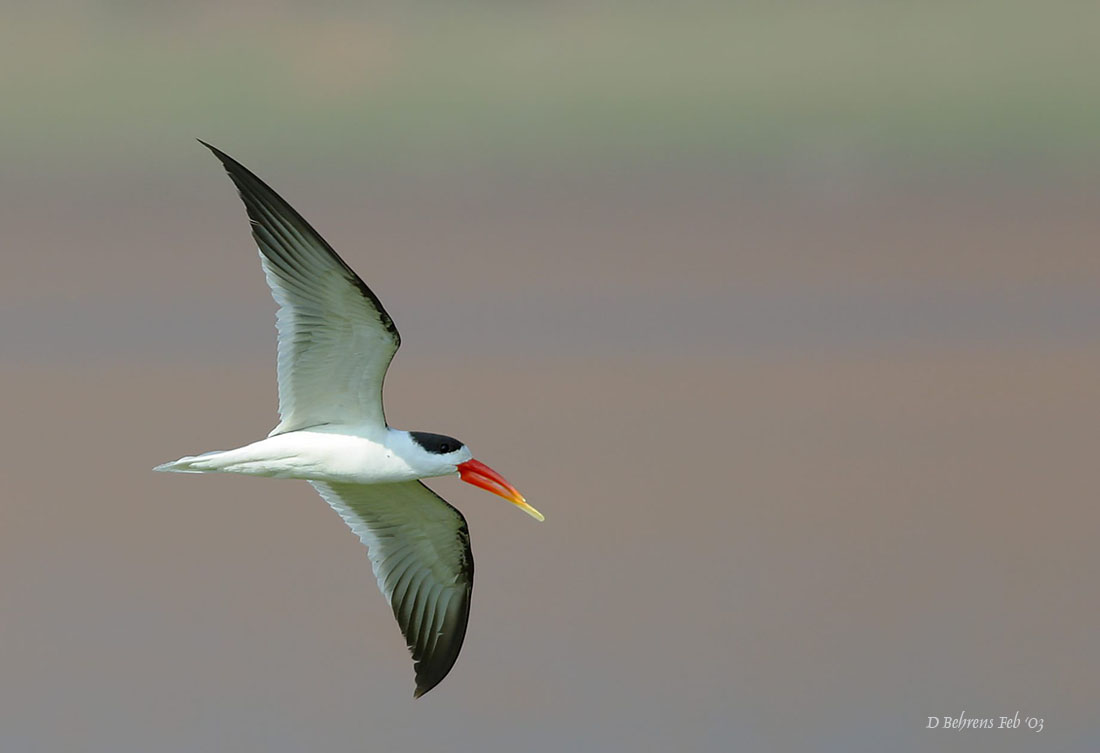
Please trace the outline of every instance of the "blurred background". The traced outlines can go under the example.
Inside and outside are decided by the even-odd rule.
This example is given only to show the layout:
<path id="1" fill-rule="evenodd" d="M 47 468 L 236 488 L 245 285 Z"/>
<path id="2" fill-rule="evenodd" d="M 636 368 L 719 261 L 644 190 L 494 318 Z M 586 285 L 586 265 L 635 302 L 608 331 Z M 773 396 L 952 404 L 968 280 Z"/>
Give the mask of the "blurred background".
<path id="1" fill-rule="evenodd" d="M 1100 45 L 1100 5 L 1074 2 L 354 3 L 145 3 L 122 1 L 0 5 L 0 697 L 0 751 L 882 751 L 1080 751 L 1100 749 L 1096 457 L 1100 444 Z M 304 482 L 152 474 L 154 464 L 260 438 L 276 423 L 273 310 L 239 200 L 199 136 L 246 163 L 308 217 L 382 298 L 405 338 L 386 385 L 393 425 L 458 435 L 548 516 L 543 525 L 451 478 L 431 484 L 467 514 L 479 571 L 468 638 L 452 675 L 414 703 L 411 662 L 358 541 Z M 1000 717 L 1044 718 L 1043 732 L 926 730 L 928 716 Z"/>

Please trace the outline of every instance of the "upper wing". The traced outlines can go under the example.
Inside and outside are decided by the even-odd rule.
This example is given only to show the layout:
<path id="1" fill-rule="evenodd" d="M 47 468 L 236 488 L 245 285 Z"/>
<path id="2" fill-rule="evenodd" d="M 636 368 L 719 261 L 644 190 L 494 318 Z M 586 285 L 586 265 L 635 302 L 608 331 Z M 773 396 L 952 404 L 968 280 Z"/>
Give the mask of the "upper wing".
<path id="1" fill-rule="evenodd" d="M 389 364 L 401 341 L 397 329 L 377 297 L 303 217 L 249 170 L 213 146 L 200 141 L 218 157 L 238 189 L 252 223 L 252 234 L 258 245 L 266 278 L 277 304 L 279 412 L 282 420 L 272 434 L 328 423 L 364 423 L 385 424 L 381 388 Z"/>
<path id="2" fill-rule="evenodd" d="M 414 697 L 421 696 L 441 681 L 454 665 L 465 636 L 469 613 L 473 574 L 473 563 L 466 520 L 458 511 L 418 481 L 389 484 L 362 485 L 310 481 L 315 489 L 338 513 L 367 546 L 379 587 L 390 603 L 415 662 L 416 688 Z"/>

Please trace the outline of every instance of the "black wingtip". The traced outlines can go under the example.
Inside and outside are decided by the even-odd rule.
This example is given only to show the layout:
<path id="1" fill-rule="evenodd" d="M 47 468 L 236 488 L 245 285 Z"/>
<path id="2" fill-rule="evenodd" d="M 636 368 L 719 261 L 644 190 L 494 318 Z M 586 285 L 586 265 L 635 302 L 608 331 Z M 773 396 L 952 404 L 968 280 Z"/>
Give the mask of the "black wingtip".
<path id="1" fill-rule="evenodd" d="M 234 168 L 241 170 L 245 172 L 250 172 L 232 157 L 213 145 L 197 137 L 196 141 L 210 150 L 232 177 Z"/>
<path id="2" fill-rule="evenodd" d="M 220 159 L 223 155 L 219 149 L 211 144 L 201 139 L 197 138 L 196 137 L 196 141 L 208 149 L 216 155 Z"/>
<path id="3" fill-rule="evenodd" d="M 413 697 L 414 699 L 418 699 L 430 691 L 438 685 L 443 678 L 443 676 L 439 676 L 424 683 L 424 678 L 418 677 L 416 689 L 414 690 Z M 444 676 L 448 673 L 444 671 Z"/>

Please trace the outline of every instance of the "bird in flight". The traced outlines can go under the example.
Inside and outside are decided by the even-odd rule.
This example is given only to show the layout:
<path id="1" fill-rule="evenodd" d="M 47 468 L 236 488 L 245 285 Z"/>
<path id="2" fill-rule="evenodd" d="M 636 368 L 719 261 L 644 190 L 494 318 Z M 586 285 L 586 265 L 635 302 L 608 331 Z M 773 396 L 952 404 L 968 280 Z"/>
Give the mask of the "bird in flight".
<path id="1" fill-rule="evenodd" d="M 279 424 L 263 439 L 239 448 L 190 456 L 158 466 L 155 470 L 188 473 L 229 473 L 307 480 L 367 547 L 378 586 L 390 604 L 414 660 L 417 698 L 435 687 L 453 667 L 463 642 L 469 615 L 473 568 L 467 524 L 461 513 L 420 482 L 425 478 L 453 475 L 509 501 L 540 521 L 544 519 L 504 477 L 479 461 L 461 441 L 442 434 L 394 429 L 386 423 L 382 402 L 383 377 L 401 341 L 398 331 L 376 295 L 297 211 L 244 166 L 215 147 L 200 141 L 220 160 L 244 202 L 267 281 L 277 305 Z"/>

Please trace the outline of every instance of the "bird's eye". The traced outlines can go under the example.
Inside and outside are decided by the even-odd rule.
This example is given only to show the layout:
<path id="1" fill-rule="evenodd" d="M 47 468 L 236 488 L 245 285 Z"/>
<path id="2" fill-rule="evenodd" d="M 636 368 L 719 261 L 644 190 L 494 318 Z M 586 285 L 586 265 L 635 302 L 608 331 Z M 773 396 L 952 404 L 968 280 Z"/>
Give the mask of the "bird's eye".
<path id="1" fill-rule="evenodd" d="M 452 451 L 451 445 L 447 443 L 442 443 L 440 446 L 441 453 L 446 454 Z"/>

